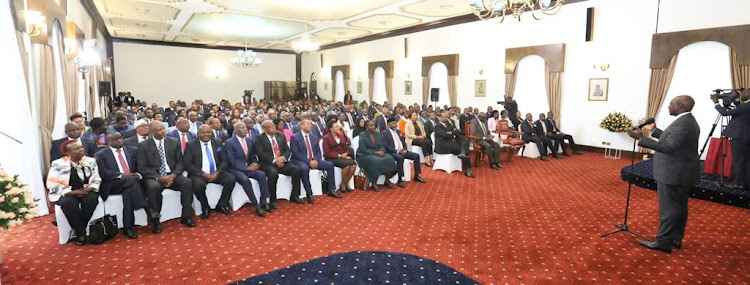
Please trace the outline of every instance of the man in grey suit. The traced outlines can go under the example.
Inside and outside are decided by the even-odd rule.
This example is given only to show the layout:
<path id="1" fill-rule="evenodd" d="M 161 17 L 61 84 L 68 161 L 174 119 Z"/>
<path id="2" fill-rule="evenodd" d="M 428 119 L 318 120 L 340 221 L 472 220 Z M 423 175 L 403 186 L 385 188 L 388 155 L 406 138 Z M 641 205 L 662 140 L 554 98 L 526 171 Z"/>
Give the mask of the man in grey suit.
<path id="1" fill-rule="evenodd" d="M 653 175 L 657 183 L 657 190 L 659 205 L 660 224 L 655 241 L 639 241 L 640 244 L 650 249 L 671 253 L 672 247 L 680 249 L 684 235 L 688 214 L 688 200 L 690 188 L 699 182 L 700 172 L 699 168 L 698 143 L 700 128 L 691 112 L 695 103 L 692 97 L 685 95 L 674 97 L 668 107 L 670 115 L 677 117 L 663 132 L 652 123 L 643 127 L 647 130 L 653 130 L 652 136 L 659 139 L 658 141 L 643 137 L 640 129 L 628 130 L 628 134 L 633 138 L 640 140 L 638 145 L 655 151 L 653 167 Z"/>
<path id="2" fill-rule="evenodd" d="M 719 103 L 718 94 L 712 94 L 711 98 L 715 104 L 716 109 L 722 116 L 731 116 L 731 119 L 724 130 L 723 135 L 731 138 L 732 148 L 732 160 L 735 180 L 733 185 L 728 186 L 732 188 L 742 188 L 747 189 L 750 185 L 750 104 L 747 103 L 750 98 L 750 89 L 746 89 L 741 93 L 738 105 L 732 109 Z"/>
<path id="3" fill-rule="evenodd" d="M 470 133 L 476 144 L 481 145 L 483 150 L 488 156 L 489 164 L 492 169 L 498 170 L 505 167 L 500 162 L 500 155 L 501 147 L 499 143 L 494 141 L 487 126 L 487 118 L 484 112 L 480 112 L 476 118 L 471 121 Z"/>

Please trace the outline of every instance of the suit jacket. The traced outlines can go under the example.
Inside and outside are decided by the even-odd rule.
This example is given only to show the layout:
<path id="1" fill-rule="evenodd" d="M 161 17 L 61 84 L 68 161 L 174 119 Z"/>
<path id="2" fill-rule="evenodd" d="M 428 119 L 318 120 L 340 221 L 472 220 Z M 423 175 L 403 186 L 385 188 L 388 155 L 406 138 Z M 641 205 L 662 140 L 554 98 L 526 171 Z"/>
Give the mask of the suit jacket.
<path id="1" fill-rule="evenodd" d="M 175 138 L 176 139 L 181 151 L 181 137 L 179 131 L 180 130 L 175 130 L 166 134 L 167 137 Z M 188 131 L 186 134 L 187 141 L 186 144 L 196 139 L 197 138 L 196 134 L 191 133 L 193 132 Z"/>
<path id="2" fill-rule="evenodd" d="M 292 153 L 291 160 L 306 163 L 304 164 L 309 164 L 310 160 L 308 154 L 307 147 L 304 138 L 304 134 L 301 132 L 296 132 L 291 138 L 290 148 Z M 322 154 L 320 148 L 320 137 L 315 136 L 311 131 L 309 138 L 313 154 L 313 158 L 317 161 L 322 161 Z"/>
<path id="3" fill-rule="evenodd" d="M 184 166 L 190 176 L 200 176 L 204 173 L 202 169 L 202 164 L 204 152 L 202 145 L 204 143 L 198 139 L 191 141 L 186 145 L 186 149 L 184 155 Z M 223 146 L 223 143 L 215 139 L 211 139 L 212 154 L 216 167 L 216 171 L 226 171 L 228 166 L 228 160 L 226 151 Z"/>
<path id="4" fill-rule="evenodd" d="M 264 133 L 256 137 L 254 144 L 255 152 L 258 158 L 259 164 L 272 165 L 275 159 L 271 143 L 267 135 Z M 275 136 L 278 146 L 280 154 L 288 161 L 290 160 L 291 156 L 291 151 L 289 147 L 286 142 L 285 135 L 278 133 Z"/>
<path id="5" fill-rule="evenodd" d="M 470 125 L 471 127 L 471 132 L 472 136 L 483 137 L 481 138 L 487 137 L 491 137 L 491 134 L 487 122 L 483 122 L 484 126 L 484 128 L 481 127 L 479 123 L 480 123 L 478 119 L 473 119 L 475 120 L 472 120 Z"/>
<path id="6" fill-rule="evenodd" d="M 430 137 L 433 132 L 434 132 L 436 124 L 436 122 L 431 120 L 427 120 L 424 124 L 424 128 L 426 136 L 429 137 Z"/>
<path id="7" fill-rule="evenodd" d="M 386 130 L 387 128 L 387 122 L 386 117 L 385 115 L 381 115 L 376 118 L 375 124 L 378 131 Z"/>
<path id="8" fill-rule="evenodd" d="M 226 130 L 222 129 L 215 131 L 212 128 L 212 137 L 217 140 L 218 140 L 223 143 L 229 136 Z M 190 138 L 189 140 L 191 141 Z"/>
<path id="9" fill-rule="evenodd" d="M 414 124 L 410 121 L 406 123 L 405 128 L 405 137 L 407 146 L 406 148 L 407 150 L 411 150 L 412 142 L 414 141 L 412 140 L 416 138 L 416 132 Z M 417 126 L 419 129 L 422 135 L 426 135 L 426 139 L 430 137 L 430 134 L 427 134 L 425 130 L 426 128 L 421 122 L 417 121 Z"/>
<path id="10" fill-rule="evenodd" d="M 137 135 L 137 132 L 135 128 L 131 129 L 130 129 L 121 133 L 123 139 L 126 139 Z"/>
<path id="11" fill-rule="evenodd" d="M 556 124 L 556 123 L 553 119 L 549 118 L 548 117 L 545 121 L 544 119 L 544 124 L 546 125 L 548 132 L 557 133 L 561 132 L 560 131 Z"/>
<path id="12" fill-rule="evenodd" d="M 50 161 L 53 161 L 63 157 L 63 154 L 60 149 L 63 143 L 69 139 L 66 137 L 61 139 L 56 140 L 51 143 L 50 154 Z M 84 137 L 80 137 L 81 144 L 86 152 L 86 156 L 90 157 L 94 157 L 95 153 L 98 151 L 98 147 L 95 141 Z"/>
<path id="13" fill-rule="evenodd" d="M 377 132 L 372 133 L 373 137 L 371 137 L 369 132 L 365 131 L 359 135 L 359 145 L 357 149 L 356 156 L 358 157 L 361 155 L 374 155 L 376 151 L 387 151 L 383 145 L 383 138 L 381 134 Z M 373 144 L 373 138 L 375 142 Z"/>
<path id="14" fill-rule="evenodd" d="M 317 123 L 313 122 L 312 121 L 312 126 L 311 133 L 318 137 L 318 138 L 322 138 L 323 137 L 323 133 Z M 292 132 L 295 134 L 301 131 L 301 128 L 299 124 L 296 126 L 295 126 Z M 252 135 L 255 137 L 256 134 Z"/>
<path id="15" fill-rule="evenodd" d="M 244 172 L 250 164 L 257 163 L 257 158 L 254 151 L 254 141 L 249 138 L 241 138 L 245 140 L 247 148 L 248 154 L 246 157 L 239 140 L 241 139 L 236 136 L 232 136 L 234 137 L 229 138 L 225 143 L 226 152 L 228 160 L 228 170 L 239 171 Z"/>
<path id="16" fill-rule="evenodd" d="M 474 120 L 475 118 L 476 117 L 472 114 L 467 114 L 469 115 L 464 114 L 460 114 L 462 115 L 459 115 L 459 129 L 460 127 L 461 131 L 466 132 L 465 128 L 466 122 L 470 122 Z"/>
<path id="17" fill-rule="evenodd" d="M 547 128 L 546 124 L 541 121 L 542 120 L 536 120 L 534 124 L 537 135 L 542 136 L 546 136 L 545 127 L 547 131 L 547 132 L 551 132 L 550 128 Z"/>
<path id="18" fill-rule="evenodd" d="M 101 184 L 99 189 L 99 193 L 103 200 L 106 200 L 110 192 L 112 182 L 116 181 L 124 173 L 120 172 L 118 161 L 115 158 L 116 154 L 112 151 L 110 147 L 106 147 L 96 154 L 95 157 L 98 167 L 99 176 L 101 177 Z M 126 162 L 131 173 L 138 173 L 136 158 L 137 158 L 137 148 L 124 146 L 121 151 L 123 151 L 127 162 Z"/>
<path id="19" fill-rule="evenodd" d="M 129 106 L 134 106 L 135 104 L 135 100 L 133 96 L 125 96 L 123 100 L 123 102 L 127 104 Z"/>
<path id="20" fill-rule="evenodd" d="M 383 139 L 383 145 L 386 150 L 386 152 L 390 154 L 397 153 L 395 142 L 393 138 L 393 136 L 390 130 L 385 130 L 381 132 L 381 135 Z M 396 130 L 396 134 L 397 134 L 400 141 L 403 149 L 409 151 L 409 147 L 408 149 L 407 146 L 405 139 L 401 134 L 399 130 Z"/>
<path id="21" fill-rule="evenodd" d="M 343 102 L 347 104 L 348 104 L 352 101 L 352 97 L 354 97 L 350 94 L 345 94 Z"/>
<path id="22" fill-rule="evenodd" d="M 155 179 L 160 176 L 159 169 L 161 165 L 161 161 L 158 149 L 153 138 L 150 138 L 140 143 L 139 142 L 137 157 L 137 167 L 143 178 Z M 181 175 L 184 169 L 183 164 L 183 155 L 181 151 L 179 141 L 170 137 L 165 137 L 163 140 L 163 146 L 165 154 L 165 158 L 172 174 Z"/>
<path id="23" fill-rule="evenodd" d="M 730 137 L 734 140 L 739 140 L 745 142 L 750 141 L 750 102 L 737 105 L 733 110 L 717 104 L 715 107 L 720 114 L 726 116 L 733 116 L 724 130 L 723 135 Z"/>
<path id="24" fill-rule="evenodd" d="M 538 136 L 536 127 L 534 126 L 526 120 L 523 120 L 520 125 L 520 130 L 523 134 L 522 135 L 522 140 L 526 143 L 530 142 L 531 137 L 536 137 Z"/>
<path id="25" fill-rule="evenodd" d="M 128 138 L 123 141 L 125 147 L 126 146 L 136 148 L 137 148 L 139 143 L 138 138 L 138 136 L 134 136 Z M 147 138 L 151 138 L 150 134 L 149 136 L 148 134 Z"/>
<path id="26" fill-rule="evenodd" d="M 651 149 L 655 151 L 653 166 L 653 172 L 654 178 L 657 182 L 672 185 L 692 186 L 698 183 L 700 178 L 700 171 L 699 166 L 700 162 L 697 150 L 700 131 L 699 125 L 692 114 L 688 113 L 678 118 L 663 131 L 655 129 L 651 136 L 658 138 L 658 141 L 647 138 L 641 139 L 638 144 L 639 146 Z"/>
<path id="27" fill-rule="evenodd" d="M 455 144 L 454 139 L 456 138 L 455 133 L 459 130 L 452 125 L 451 120 L 448 120 L 448 124 L 444 126 L 442 123 L 438 123 L 435 127 L 434 133 L 435 137 L 435 153 L 449 153 L 443 150 L 450 144 Z M 452 132 L 450 134 L 447 132 Z"/>

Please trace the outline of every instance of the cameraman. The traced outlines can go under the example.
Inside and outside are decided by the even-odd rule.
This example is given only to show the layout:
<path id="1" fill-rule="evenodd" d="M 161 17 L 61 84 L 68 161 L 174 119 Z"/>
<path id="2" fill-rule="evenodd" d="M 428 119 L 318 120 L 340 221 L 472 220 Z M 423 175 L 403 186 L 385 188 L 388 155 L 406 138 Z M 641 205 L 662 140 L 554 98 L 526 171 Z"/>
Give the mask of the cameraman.
<path id="1" fill-rule="evenodd" d="M 731 138 L 732 148 L 732 158 L 735 177 L 734 184 L 729 186 L 733 188 L 741 188 L 748 189 L 750 185 L 750 105 L 750 90 L 745 89 L 739 94 L 739 101 L 735 101 L 735 107 L 730 109 L 730 103 L 725 100 L 723 106 L 719 101 L 719 93 L 711 94 L 711 98 L 715 105 L 716 110 L 723 116 L 733 116 L 723 132 L 723 135 Z"/>

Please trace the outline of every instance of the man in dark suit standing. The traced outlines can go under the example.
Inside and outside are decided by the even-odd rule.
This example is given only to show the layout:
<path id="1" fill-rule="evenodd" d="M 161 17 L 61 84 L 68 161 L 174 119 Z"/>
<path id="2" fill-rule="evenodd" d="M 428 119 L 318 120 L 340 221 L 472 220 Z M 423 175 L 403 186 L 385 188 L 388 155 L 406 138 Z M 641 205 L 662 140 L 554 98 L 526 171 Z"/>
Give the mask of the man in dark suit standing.
<path id="1" fill-rule="evenodd" d="M 421 171 L 420 158 L 418 154 L 408 151 L 405 149 L 407 145 L 405 140 L 398 128 L 398 120 L 391 118 L 388 121 L 388 129 L 381 132 L 383 139 L 383 145 L 387 153 L 393 157 L 396 162 L 399 178 L 397 184 L 400 187 L 405 188 L 403 180 L 404 175 L 404 159 L 412 160 L 414 165 L 414 180 L 421 183 L 427 183 L 420 176 Z"/>
<path id="2" fill-rule="evenodd" d="M 261 170 L 254 151 L 254 138 L 248 134 L 248 129 L 246 124 L 242 122 L 237 122 L 234 126 L 234 136 L 229 139 L 225 142 L 225 146 L 229 160 L 228 171 L 235 176 L 236 180 L 243 188 L 256 210 L 256 214 L 261 217 L 265 217 L 267 212 L 275 211 L 276 207 L 275 201 L 269 204 L 267 201 L 270 196 L 266 174 Z M 260 198 L 260 202 L 257 198 L 249 178 L 255 179 L 259 183 Z"/>
<path id="3" fill-rule="evenodd" d="M 162 191 L 167 188 L 181 192 L 181 202 L 182 208 L 181 223 L 189 227 L 195 227 L 196 225 L 192 219 L 194 212 L 192 206 L 193 193 L 191 180 L 182 175 L 183 169 L 183 156 L 178 141 L 173 138 L 166 137 L 166 132 L 161 122 L 152 122 L 150 125 L 151 138 L 140 143 L 138 149 L 137 161 L 138 169 L 143 177 L 141 183 L 146 193 L 151 208 L 158 212 L 161 212 L 162 204 Z M 152 232 L 157 233 L 162 233 L 161 223 L 159 219 L 152 219 Z"/>
<path id="4" fill-rule="evenodd" d="M 353 96 L 351 94 L 349 90 L 347 90 L 344 97 L 343 103 L 349 105 L 347 104 L 351 104 L 353 100 Z"/>
<path id="5" fill-rule="evenodd" d="M 716 109 L 722 116 L 731 116 L 731 119 L 724 130 L 723 135 L 731 138 L 732 148 L 732 159 L 735 179 L 732 188 L 742 188 L 746 189 L 750 188 L 750 103 L 748 103 L 750 99 L 750 89 L 746 89 L 740 94 L 739 103 L 733 110 L 719 103 L 718 94 L 712 94 L 711 98 L 715 104 Z"/>
<path id="6" fill-rule="evenodd" d="M 135 100 L 133 96 L 132 96 L 130 92 L 126 92 L 124 97 L 122 101 L 128 105 L 129 106 L 135 106 Z"/>
<path id="7" fill-rule="evenodd" d="M 546 119 L 542 120 L 546 126 L 546 130 L 548 133 L 548 137 L 554 140 L 558 140 L 565 145 L 563 140 L 567 140 L 569 145 L 575 155 L 582 155 L 574 141 L 572 136 L 568 134 L 561 132 L 556 123 L 554 119 L 554 115 L 551 111 L 547 113 Z M 563 155 L 569 155 L 565 151 L 565 147 L 563 147 Z"/>
<path id="8" fill-rule="evenodd" d="M 87 138 L 81 137 L 81 126 L 73 122 L 69 122 L 65 124 L 65 131 L 66 137 L 61 139 L 56 140 L 51 143 L 50 154 L 50 161 L 56 160 L 62 157 L 61 146 L 65 141 L 71 140 L 75 140 L 80 142 L 86 152 L 86 156 L 90 157 L 94 157 L 95 153 L 99 150 L 96 142 L 92 140 Z"/>
<path id="9" fill-rule="evenodd" d="M 189 177 L 193 184 L 193 191 L 201 205 L 202 209 L 201 218 L 206 219 L 210 216 L 210 209 L 206 193 L 206 189 L 207 183 L 214 183 L 222 185 L 222 193 L 215 209 L 228 216 L 231 213 L 228 208 L 229 200 L 236 181 L 234 176 L 227 172 L 228 158 L 222 142 L 212 138 L 211 127 L 203 125 L 199 128 L 198 135 L 198 139 L 188 143 L 184 156 L 184 163 Z"/>
<path id="10" fill-rule="evenodd" d="M 435 127 L 434 133 L 435 139 L 435 148 L 434 152 L 438 154 L 451 154 L 458 155 L 462 162 L 462 167 L 465 176 L 472 178 L 475 176 L 470 172 L 471 165 L 469 156 L 467 155 L 469 146 L 464 134 L 452 124 L 450 117 L 450 113 L 446 111 L 441 114 L 441 121 Z"/>
<path id="11" fill-rule="evenodd" d="M 181 152 L 184 153 L 187 147 L 187 144 L 192 141 L 196 139 L 196 134 L 190 133 L 190 124 L 188 120 L 184 118 L 179 118 L 176 124 L 176 130 L 173 131 L 167 134 L 167 136 L 177 139 L 178 143 L 179 143 Z"/>
<path id="12" fill-rule="evenodd" d="M 508 111 L 510 121 L 512 122 L 517 131 L 518 129 L 519 124 L 521 124 L 521 121 L 516 115 L 518 111 L 518 106 L 516 101 L 511 98 L 513 97 L 505 95 L 505 101 L 497 102 L 505 107 L 503 108 Z"/>
<path id="13" fill-rule="evenodd" d="M 292 153 L 291 160 L 301 171 L 301 179 L 307 194 L 308 199 L 312 199 L 312 192 L 309 171 L 314 169 L 325 171 L 328 178 L 326 188 L 329 196 L 337 198 L 343 198 L 336 192 L 334 164 L 332 162 L 323 160 L 320 148 L 320 138 L 312 134 L 312 124 L 310 120 L 304 119 L 300 123 L 300 131 L 294 134 L 291 138 L 290 148 Z M 314 178 L 319 180 L 319 177 Z"/>
<path id="14" fill-rule="evenodd" d="M 291 151 L 287 144 L 283 134 L 277 134 L 275 125 L 272 121 L 267 120 L 262 123 L 264 133 L 260 135 L 255 139 L 254 146 L 261 168 L 266 174 L 272 203 L 277 202 L 277 182 L 279 174 L 283 174 L 291 177 L 292 189 L 291 197 L 288 199 L 292 202 L 300 204 L 305 204 L 299 197 L 300 193 L 301 171 L 295 164 L 290 163 Z M 308 194 L 308 203 L 314 203 L 312 196 Z"/>
<path id="15" fill-rule="evenodd" d="M 475 137 L 476 144 L 481 145 L 488 157 L 490 167 L 497 170 L 505 167 L 500 162 L 500 155 L 501 147 L 499 143 L 494 141 L 487 126 L 487 118 L 485 113 L 479 113 L 476 119 L 471 122 L 471 135 Z"/>
<path id="16" fill-rule="evenodd" d="M 688 200 L 690 188 L 698 183 L 700 178 L 699 157 L 697 152 L 700 129 L 698 124 L 691 112 L 695 103 L 692 97 L 685 95 L 674 97 L 668 107 L 670 115 L 677 117 L 664 131 L 655 127 L 655 123 L 643 127 L 647 130 L 653 130 L 652 136 L 659 141 L 644 137 L 640 130 L 628 130 L 628 134 L 633 138 L 639 140 L 638 146 L 655 150 L 653 166 L 653 176 L 657 183 L 657 190 L 659 205 L 659 227 L 655 241 L 639 241 L 640 244 L 650 249 L 670 253 L 673 248 L 681 248 L 688 215 Z"/>
<path id="17" fill-rule="evenodd" d="M 526 120 L 520 123 L 520 130 L 523 134 L 522 135 L 522 139 L 525 143 L 534 142 L 537 147 L 542 161 L 548 161 L 547 154 L 547 149 L 551 147 L 551 142 L 548 138 L 544 137 L 538 135 L 537 130 L 534 126 L 532 113 L 526 113 Z M 552 157 L 558 157 L 555 153 Z"/>
<path id="18" fill-rule="evenodd" d="M 136 160 L 137 154 L 137 149 L 130 147 L 123 147 L 123 140 L 121 134 L 117 133 L 112 133 L 107 136 L 108 147 L 107 147 L 96 153 L 95 158 L 97 162 L 99 174 L 102 180 L 99 190 L 99 194 L 105 202 L 110 195 L 121 194 L 123 201 L 123 231 L 128 238 L 134 239 L 139 236 L 134 229 L 134 210 L 144 208 L 147 214 L 150 219 L 156 219 L 160 218 L 160 214 L 152 210 L 148 205 L 139 181 L 143 178 L 138 172 Z"/>

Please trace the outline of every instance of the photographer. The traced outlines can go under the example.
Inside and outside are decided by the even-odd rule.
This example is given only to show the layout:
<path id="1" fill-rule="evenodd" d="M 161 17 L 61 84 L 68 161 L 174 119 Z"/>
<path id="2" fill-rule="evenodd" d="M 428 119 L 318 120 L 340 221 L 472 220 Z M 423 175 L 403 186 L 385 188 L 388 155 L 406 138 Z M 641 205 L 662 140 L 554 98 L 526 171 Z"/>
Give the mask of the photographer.
<path id="1" fill-rule="evenodd" d="M 747 103 L 750 99 L 750 90 L 743 90 L 739 96 L 739 101 L 734 102 L 735 107 L 731 109 L 730 104 L 736 97 L 737 93 L 729 93 L 735 96 L 722 96 L 724 104 L 719 103 L 720 94 L 716 93 L 710 96 L 715 105 L 716 110 L 723 116 L 732 116 L 722 135 L 731 138 L 732 148 L 732 159 L 735 178 L 734 185 L 729 186 L 733 188 L 743 188 L 747 189 L 750 184 L 748 180 L 750 168 L 750 104 Z"/>
<path id="2" fill-rule="evenodd" d="M 513 100 L 511 96 L 505 96 L 505 101 L 498 101 L 497 103 L 504 106 L 504 109 L 508 111 L 509 116 L 515 130 L 518 130 L 521 123 L 521 122 L 520 118 L 515 115 L 518 111 L 518 106 L 515 100 Z"/>

